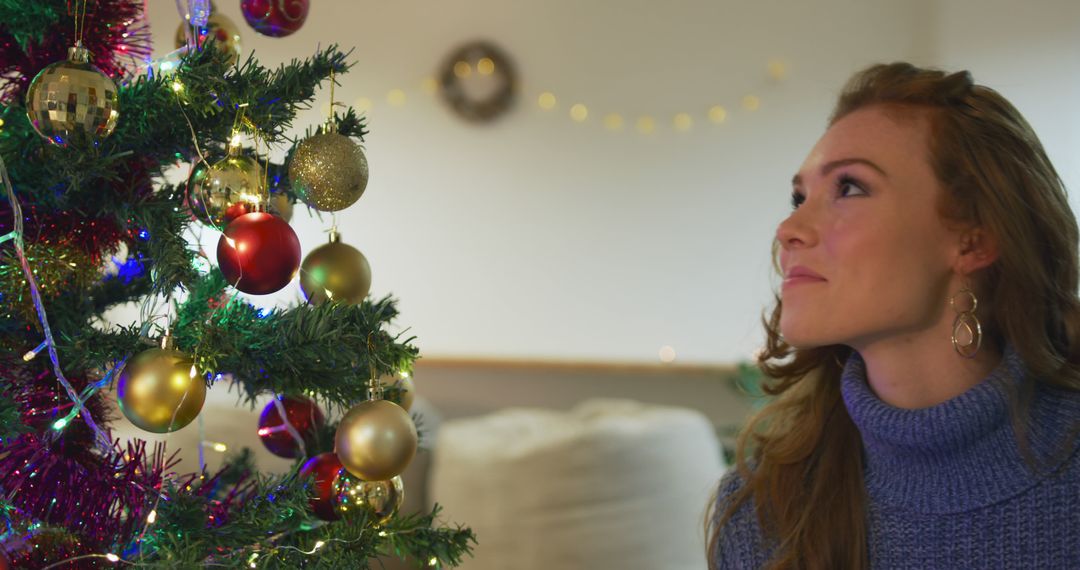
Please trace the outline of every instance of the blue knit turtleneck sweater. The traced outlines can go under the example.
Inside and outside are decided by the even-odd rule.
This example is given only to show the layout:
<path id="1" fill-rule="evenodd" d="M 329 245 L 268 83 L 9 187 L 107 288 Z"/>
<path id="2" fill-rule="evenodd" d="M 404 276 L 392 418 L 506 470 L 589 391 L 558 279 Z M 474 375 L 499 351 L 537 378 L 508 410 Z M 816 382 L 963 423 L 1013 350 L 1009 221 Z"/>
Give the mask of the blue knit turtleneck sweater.
<path id="1" fill-rule="evenodd" d="M 1063 443 L 1080 422 L 1080 393 L 1052 388 L 1041 383 L 1036 386 L 1027 423 L 1031 452 L 1047 467 L 1038 473 L 1031 471 L 1020 450 L 1010 417 L 1010 402 L 1021 383 L 1032 381 L 1017 353 L 1009 346 L 1000 365 L 978 385 L 945 403 L 918 410 L 899 409 L 883 402 L 868 387 L 864 360 L 856 353 L 847 362 L 842 377 L 842 400 L 862 436 L 870 564 L 874 569 L 1080 569 L 1080 457 L 1076 442 L 1063 448 Z M 745 503 L 721 530 L 715 563 L 721 569 L 753 569 L 766 565 L 774 545 L 763 538 L 751 502 Z M 743 482 L 733 471 L 721 481 L 717 512 L 722 513 L 732 495 Z"/>

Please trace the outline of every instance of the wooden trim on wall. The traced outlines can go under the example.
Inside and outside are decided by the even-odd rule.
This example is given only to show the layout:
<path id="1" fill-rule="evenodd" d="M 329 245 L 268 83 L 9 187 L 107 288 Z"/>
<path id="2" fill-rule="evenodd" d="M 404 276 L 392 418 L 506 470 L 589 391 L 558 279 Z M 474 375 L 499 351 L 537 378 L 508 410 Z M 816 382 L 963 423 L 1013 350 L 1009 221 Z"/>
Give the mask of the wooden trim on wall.
<path id="1" fill-rule="evenodd" d="M 608 361 L 590 361 L 527 359 L 482 357 L 422 357 L 415 362 L 418 369 L 429 367 L 452 368 L 506 369 L 539 371 L 609 373 L 624 373 L 654 375 L 659 374 L 706 374 L 729 375 L 737 372 L 737 365 L 723 365 L 667 363 L 651 363 Z"/>

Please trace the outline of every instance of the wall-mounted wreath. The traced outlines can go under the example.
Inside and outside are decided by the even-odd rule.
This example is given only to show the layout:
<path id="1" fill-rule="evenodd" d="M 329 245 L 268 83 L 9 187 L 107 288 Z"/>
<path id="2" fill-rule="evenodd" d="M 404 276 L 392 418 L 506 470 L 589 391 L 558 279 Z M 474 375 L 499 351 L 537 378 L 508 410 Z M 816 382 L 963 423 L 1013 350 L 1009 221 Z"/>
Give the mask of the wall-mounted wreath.
<path id="1" fill-rule="evenodd" d="M 440 68 L 439 79 L 443 98 L 457 114 L 466 119 L 478 122 L 486 122 L 497 118 L 512 107 L 518 89 L 516 71 L 504 52 L 489 42 L 477 41 L 462 46 L 452 52 Z"/>

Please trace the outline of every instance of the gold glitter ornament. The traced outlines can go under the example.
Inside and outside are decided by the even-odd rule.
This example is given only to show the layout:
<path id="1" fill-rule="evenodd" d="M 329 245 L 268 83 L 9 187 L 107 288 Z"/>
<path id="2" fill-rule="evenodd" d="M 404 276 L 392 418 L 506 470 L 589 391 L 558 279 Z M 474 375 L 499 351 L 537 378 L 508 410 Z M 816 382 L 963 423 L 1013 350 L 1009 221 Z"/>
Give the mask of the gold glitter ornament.
<path id="1" fill-rule="evenodd" d="M 403 481 L 399 475 L 389 480 L 381 481 L 366 481 L 353 476 L 345 469 L 341 469 L 333 484 L 334 510 L 343 517 L 357 511 L 367 511 L 372 522 L 378 525 L 384 524 L 396 514 L 404 500 L 405 492 Z"/>
<path id="2" fill-rule="evenodd" d="M 340 241 L 340 234 L 334 229 L 330 234 L 329 242 L 313 250 L 305 257 L 300 270 L 300 286 L 307 300 L 316 305 L 330 300 L 353 305 L 360 304 L 369 293 L 371 282 L 371 268 L 365 256 L 357 249 Z"/>
<path id="3" fill-rule="evenodd" d="M 345 209 L 357 201 L 365 191 L 369 175 L 367 159 L 361 147 L 350 138 L 336 132 L 334 125 L 328 122 L 322 131 L 298 143 L 289 166 L 289 175 L 293 189 L 304 202 L 317 210 L 331 212 Z"/>
<path id="4" fill-rule="evenodd" d="M 213 9 L 207 21 L 207 25 L 196 30 L 198 35 L 196 39 L 198 47 L 212 39 L 216 44 L 217 50 L 227 54 L 227 63 L 234 65 L 238 62 L 241 52 L 241 39 L 238 27 L 227 17 Z M 175 37 L 175 47 L 178 49 L 187 45 L 187 40 L 185 28 L 190 28 L 189 22 L 181 22 L 177 29 Z"/>
<path id="5" fill-rule="evenodd" d="M 63 147 L 73 143 L 82 146 L 96 145 L 112 133 L 119 117 L 118 91 L 115 82 L 90 62 L 90 52 L 78 43 L 69 49 L 67 60 L 51 64 L 40 71 L 31 82 L 27 92 L 25 104 L 30 122 L 36 132 L 51 143 Z"/>
<path id="6" fill-rule="evenodd" d="M 192 358 L 182 352 L 172 348 L 171 338 L 167 336 L 162 343 L 163 348 L 154 348 L 143 351 L 126 364 L 118 383 L 117 392 L 121 410 L 126 417 L 139 428 L 154 433 L 167 433 L 181 429 L 197 417 L 204 403 L 206 391 L 205 382 L 194 366 Z"/>
<path id="7" fill-rule="evenodd" d="M 415 425 L 407 412 L 395 403 L 384 400 L 367 400 L 351 408 L 342 419 L 335 434 L 335 451 L 343 466 L 353 475 L 365 481 L 385 481 L 401 474 L 408 466 L 415 454 L 418 442 L 418 436 Z"/>

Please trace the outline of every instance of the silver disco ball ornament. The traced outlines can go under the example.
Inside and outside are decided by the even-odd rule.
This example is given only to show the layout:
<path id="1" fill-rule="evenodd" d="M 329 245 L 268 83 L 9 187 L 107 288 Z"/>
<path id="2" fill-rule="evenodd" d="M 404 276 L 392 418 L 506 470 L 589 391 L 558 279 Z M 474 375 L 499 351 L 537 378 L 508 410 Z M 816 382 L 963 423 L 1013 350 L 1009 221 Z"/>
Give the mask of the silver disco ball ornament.
<path id="1" fill-rule="evenodd" d="M 118 91 L 115 82 L 90 62 L 90 51 L 77 44 L 69 49 L 67 60 L 51 64 L 38 73 L 29 86 L 26 99 L 26 108 L 31 123 L 36 132 L 57 146 L 96 144 L 110 135 L 114 130 L 119 117 L 118 102 Z"/>

